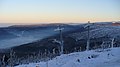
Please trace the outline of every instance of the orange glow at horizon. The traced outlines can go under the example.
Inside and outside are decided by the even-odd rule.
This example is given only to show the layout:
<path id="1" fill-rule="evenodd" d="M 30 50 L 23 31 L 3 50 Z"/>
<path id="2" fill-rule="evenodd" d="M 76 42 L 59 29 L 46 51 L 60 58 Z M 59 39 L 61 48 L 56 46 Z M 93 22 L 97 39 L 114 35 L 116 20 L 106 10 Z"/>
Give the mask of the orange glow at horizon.
<path id="1" fill-rule="evenodd" d="M 82 15 L 73 14 L 75 15 L 69 14 L 64 15 L 64 16 L 59 14 L 55 15 L 48 14 L 44 15 L 40 14 L 16 14 L 10 15 L 12 14 L 6 15 L 4 14 L 0 16 L 0 21 L 4 23 L 63 23 L 61 22 L 65 23 L 64 22 L 68 23 L 73 22 L 87 22 L 88 21 L 97 22 L 101 21 L 99 22 L 104 21 L 114 21 L 115 19 L 115 21 L 119 19 L 120 18 L 109 17 L 103 18 L 95 16 L 93 17 L 87 17 L 81 14 Z"/>

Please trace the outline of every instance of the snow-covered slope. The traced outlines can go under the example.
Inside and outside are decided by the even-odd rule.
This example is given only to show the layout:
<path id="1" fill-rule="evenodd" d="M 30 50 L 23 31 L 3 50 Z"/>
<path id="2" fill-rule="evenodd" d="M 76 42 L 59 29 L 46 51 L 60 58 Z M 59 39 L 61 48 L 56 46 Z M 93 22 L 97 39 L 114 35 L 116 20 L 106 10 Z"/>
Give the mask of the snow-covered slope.
<path id="1" fill-rule="evenodd" d="M 120 37 L 120 33 L 119 35 L 120 31 L 120 26 L 104 26 L 102 27 L 98 27 L 91 30 L 90 31 L 90 38 L 98 38 L 102 37 L 107 36 L 111 38 L 115 38 Z M 70 35 L 72 37 L 79 40 L 82 39 L 86 39 L 88 34 L 88 31 L 84 31 L 86 32 L 75 33 Z"/>
<path id="2" fill-rule="evenodd" d="M 31 63 L 23 65 L 15 66 L 18 67 L 47 67 L 47 63 L 48 65 L 48 67 L 120 67 L 120 57 L 119 59 L 120 55 L 120 48 L 114 48 L 110 49 L 106 49 L 102 52 L 96 52 L 97 50 L 86 51 L 82 52 L 77 52 L 69 54 L 64 54 L 60 56 L 58 56 L 55 58 L 47 62 L 33 63 Z M 89 59 L 90 58 L 92 59 Z"/>

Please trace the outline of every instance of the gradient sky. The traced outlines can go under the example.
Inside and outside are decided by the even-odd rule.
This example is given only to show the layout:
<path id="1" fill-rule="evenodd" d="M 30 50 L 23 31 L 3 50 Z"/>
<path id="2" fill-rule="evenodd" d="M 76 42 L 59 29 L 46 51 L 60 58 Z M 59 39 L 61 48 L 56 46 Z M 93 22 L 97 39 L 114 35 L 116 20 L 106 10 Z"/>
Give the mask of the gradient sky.
<path id="1" fill-rule="evenodd" d="M 120 0 L 0 0 L 0 23 L 43 23 L 60 22 L 85 22 L 90 21 L 94 22 L 98 21 L 119 21 L 120 19 Z"/>

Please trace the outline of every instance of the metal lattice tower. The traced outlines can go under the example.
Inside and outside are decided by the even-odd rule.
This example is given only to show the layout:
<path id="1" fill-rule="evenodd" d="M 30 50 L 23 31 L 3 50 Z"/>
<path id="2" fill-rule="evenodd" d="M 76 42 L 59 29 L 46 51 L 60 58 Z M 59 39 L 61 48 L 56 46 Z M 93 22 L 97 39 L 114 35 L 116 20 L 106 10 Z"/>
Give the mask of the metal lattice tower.
<path id="1" fill-rule="evenodd" d="M 86 50 L 88 51 L 90 48 L 89 49 L 90 45 L 90 21 L 88 21 L 88 24 L 84 27 L 87 28 L 87 43 Z"/>
<path id="2" fill-rule="evenodd" d="M 64 47 L 63 41 L 62 30 L 65 28 L 61 28 L 61 26 L 60 24 L 56 30 L 55 28 L 55 31 L 59 31 L 60 35 L 60 55 L 63 54 L 63 48 L 64 50 L 63 45 Z"/>

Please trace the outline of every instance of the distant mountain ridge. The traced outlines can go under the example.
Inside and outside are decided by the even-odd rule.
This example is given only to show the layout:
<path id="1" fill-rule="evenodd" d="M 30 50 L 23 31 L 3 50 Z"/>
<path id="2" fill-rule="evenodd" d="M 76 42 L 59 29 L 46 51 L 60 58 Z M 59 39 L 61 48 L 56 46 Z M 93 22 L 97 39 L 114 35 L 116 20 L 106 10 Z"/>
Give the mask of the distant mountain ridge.
<path id="1" fill-rule="evenodd" d="M 27 26 L 27 28 L 25 24 L 25 26 L 15 26 L 4 28 L 2 29 L 10 33 L 18 36 L 19 37 L 15 38 L 3 41 L 4 42 L 0 41 L 0 45 L 2 44 L 6 46 L 6 45 L 11 47 L 16 53 L 19 56 L 26 56 L 26 52 L 28 54 L 36 53 L 40 51 L 43 52 L 45 52 L 45 50 L 52 52 L 52 51 L 55 47 L 56 52 L 59 52 L 59 47 L 60 47 L 59 43 L 54 42 L 55 38 L 57 40 L 59 40 L 59 32 L 56 32 L 53 30 L 57 28 L 59 24 L 50 24 L 43 26 Z M 87 36 L 87 31 L 88 29 L 84 27 L 89 24 L 80 24 L 76 25 L 62 24 L 62 26 L 64 29 L 62 35 L 63 33 L 64 47 L 64 52 L 70 53 L 76 51 L 74 50 L 78 51 L 81 47 L 81 51 L 82 51 L 86 50 Z M 98 47 L 102 44 L 104 40 L 109 40 L 111 43 L 111 38 L 115 37 L 114 45 L 115 47 L 119 47 L 120 45 L 120 38 L 117 36 L 120 36 L 119 32 L 120 28 L 120 26 L 112 25 L 117 23 L 91 23 L 90 30 L 90 49 L 94 49 L 94 47 Z"/>
<path id="2" fill-rule="evenodd" d="M 90 29 L 90 49 L 94 49 L 95 46 L 99 47 L 103 42 L 104 41 L 109 41 L 111 44 L 111 39 L 114 38 L 115 38 L 114 45 L 116 47 L 120 46 L 120 33 L 119 35 L 120 31 L 120 27 L 119 26 L 115 26 L 111 25 L 111 22 L 110 25 L 106 26 L 96 27 L 97 26 L 96 24 L 92 26 L 92 29 Z M 81 46 L 81 50 L 84 51 L 86 49 L 87 37 L 87 29 L 83 27 L 87 24 L 83 24 L 85 25 L 80 25 L 78 30 L 77 28 L 76 31 L 74 30 L 75 31 L 70 33 L 70 32 L 63 33 L 64 45 L 64 51 L 72 52 L 75 50 L 73 49 L 79 50 Z M 24 44 L 19 46 L 13 47 L 14 50 L 19 53 L 20 52 L 22 51 L 19 49 L 23 49 L 22 52 L 27 51 L 29 52 L 27 53 L 42 51 L 40 52 L 44 52 L 45 49 L 51 52 L 53 51 L 51 50 L 55 48 L 57 52 L 59 46 L 61 46 L 57 43 L 54 43 L 54 39 L 60 40 L 59 39 L 59 35 L 54 35 L 49 37 L 48 37 L 41 40 L 35 41 L 37 42 L 33 42 L 26 44 Z M 28 50 L 31 49 L 33 50 Z M 28 49 L 25 49 L 26 48 Z"/>

